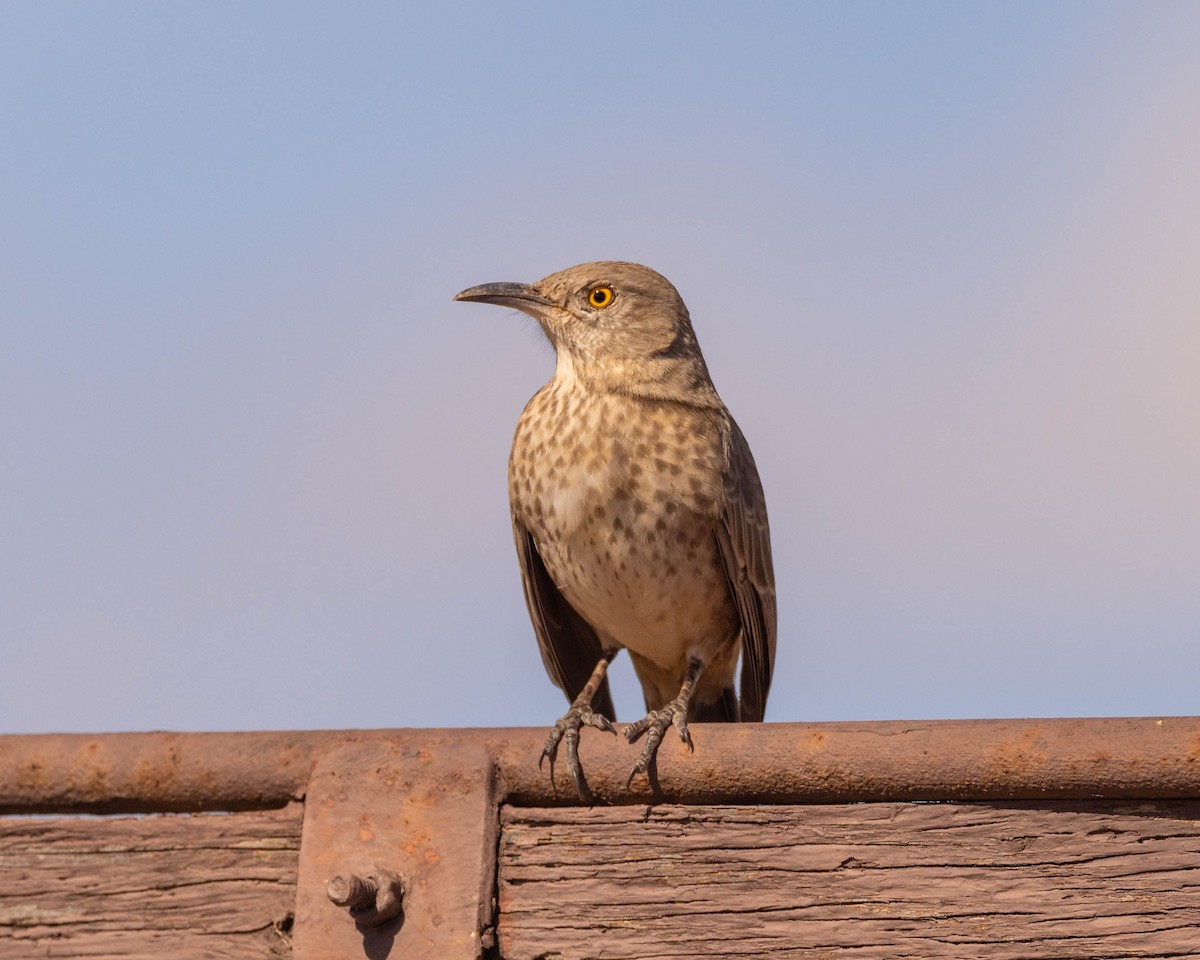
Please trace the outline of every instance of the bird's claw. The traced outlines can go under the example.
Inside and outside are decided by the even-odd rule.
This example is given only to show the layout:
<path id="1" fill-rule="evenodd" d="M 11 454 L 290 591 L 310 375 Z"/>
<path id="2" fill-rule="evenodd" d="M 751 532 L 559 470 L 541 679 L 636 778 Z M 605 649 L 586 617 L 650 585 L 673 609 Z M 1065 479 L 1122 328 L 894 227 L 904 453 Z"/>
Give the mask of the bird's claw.
<path id="1" fill-rule="evenodd" d="M 652 711 L 644 718 L 623 728 L 622 732 L 629 743 L 634 743 L 646 733 L 646 739 L 640 755 L 627 780 L 627 789 L 639 773 L 647 775 L 653 785 L 655 780 L 657 750 L 668 728 L 674 726 L 682 742 L 693 752 L 694 746 L 688 727 L 686 706 L 672 701 L 661 709 Z"/>
<path id="2" fill-rule="evenodd" d="M 549 759 L 551 784 L 554 785 L 554 767 L 560 743 L 565 743 L 568 771 L 581 798 L 591 801 L 592 794 L 584 776 L 578 753 L 580 730 L 587 725 L 616 735 L 616 731 L 607 717 L 592 710 L 587 704 L 575 703 L 552 727 L 545 741 L 539 760 L 539 769 Z"/>

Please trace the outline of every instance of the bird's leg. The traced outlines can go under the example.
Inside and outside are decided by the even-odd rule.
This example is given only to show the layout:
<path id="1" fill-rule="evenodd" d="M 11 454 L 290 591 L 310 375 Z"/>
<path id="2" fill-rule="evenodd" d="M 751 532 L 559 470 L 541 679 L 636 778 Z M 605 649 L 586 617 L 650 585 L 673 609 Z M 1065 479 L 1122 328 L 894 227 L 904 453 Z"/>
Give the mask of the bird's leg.
<path id="1" fill-rule="evenodd" d="M 689 661 L 687 674 L 677 697 L 658 710 L 652 710 L 641 720 L 625 726 L 622 732 L 630 743 L 636 742 L 644 733 L 648 734 L 639 758 L 627 780 L 627 788 L 638 773 L 645 773 L 653 785 L 656 780 L 656 757 L 658 748 L 667 729 L 673 725 L 690 751 L 694 749 L 687 723 L 688 706 L 695 685 L 704 669 L 704 662 L 693 656 Z"/>
<path id="2" fill-rule="evenodd" d="M 592 699 L 606 676 L 607 667 L 616 654 L 615 650 L 606 653 L 596 665 L 589 679 L 566 713 L 552 727 L 546 739 L 539 762 L 539 769 L 545 760 L 549 758 L 551 784 L 554 784 L 554 765 L 560 742 L 565 742 L 566 746 L 568 771 L 582 799 L 590 802 L 592 795 L 582 771 L 578 751 L 581 728 L 586 725 L 615 734 L 615 730 L 608 718 L 592 710 Z"/>

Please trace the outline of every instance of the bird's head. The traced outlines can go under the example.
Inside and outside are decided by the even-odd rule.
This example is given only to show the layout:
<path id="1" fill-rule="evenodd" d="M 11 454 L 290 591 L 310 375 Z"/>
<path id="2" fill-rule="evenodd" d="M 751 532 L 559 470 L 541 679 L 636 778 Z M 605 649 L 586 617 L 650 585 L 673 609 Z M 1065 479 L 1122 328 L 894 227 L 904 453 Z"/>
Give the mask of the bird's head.
<path id="1" fill-rule="evenodd" d="M 535 318 L 556 349 L 559 359 L 559 375 L 574 376 L 590 388 L 691 402 L 710 407 L 716 398 L 684 304 L 674 286 L 651 268 L 630 262 L 602 261 L 570 267 L 531 284 L 502 282 L 474 286 L 455 295 L 455 300 L 491 303 L 517 309 Z"/>

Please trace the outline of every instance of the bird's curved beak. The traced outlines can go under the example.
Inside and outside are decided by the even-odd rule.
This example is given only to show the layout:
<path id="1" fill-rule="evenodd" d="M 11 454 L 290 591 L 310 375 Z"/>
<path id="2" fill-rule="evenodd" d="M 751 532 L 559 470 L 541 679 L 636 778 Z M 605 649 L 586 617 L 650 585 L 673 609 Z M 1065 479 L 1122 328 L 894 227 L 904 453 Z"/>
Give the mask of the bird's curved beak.
<path id="1" fill-rule="evenodd" d="M 541 294 L 528 284 L 509 282 L 495 282 L 476 286 L 463 290 L 454 296 L 454 301 L 481 302 L 511 307 L 520 310 L 537 318 L 544 316 L 547 312 L 546 308 L 557 308 L 559 304 Z"/>

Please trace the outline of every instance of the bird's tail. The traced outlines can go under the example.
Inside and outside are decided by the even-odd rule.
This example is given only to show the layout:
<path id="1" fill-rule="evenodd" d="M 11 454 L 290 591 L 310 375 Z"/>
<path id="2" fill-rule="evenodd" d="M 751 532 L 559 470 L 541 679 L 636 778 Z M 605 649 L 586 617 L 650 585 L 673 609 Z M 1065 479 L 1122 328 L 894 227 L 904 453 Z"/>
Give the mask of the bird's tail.
<path id="1" fill-rule="evenodd" d="M 702 722 L 736 722 L 738 718 L 738 700 L 733 687 L 726 687 L 719 698 L 714 702 L 702 705 L 696 704 L 689 713 L 689 721 Z"/>

